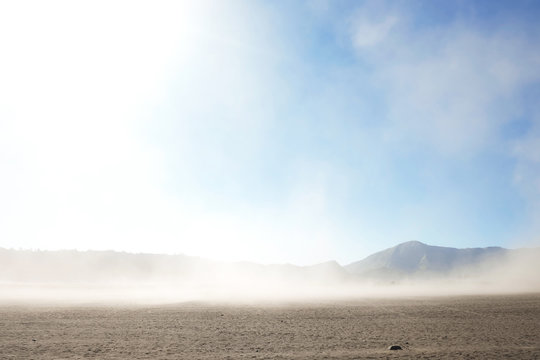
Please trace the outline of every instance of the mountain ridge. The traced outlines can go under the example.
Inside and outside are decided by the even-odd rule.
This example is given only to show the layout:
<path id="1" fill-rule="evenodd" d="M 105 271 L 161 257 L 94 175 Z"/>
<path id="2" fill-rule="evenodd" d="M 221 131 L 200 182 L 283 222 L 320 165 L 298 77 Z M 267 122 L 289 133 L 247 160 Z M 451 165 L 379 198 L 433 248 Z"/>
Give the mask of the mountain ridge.
<path id="1" fill-rule="evenodd" d="M 215 261 L 193 256 L 118 252 L 114 251 L 92 251 L 62 250 L 58 251 L 40 250 L 16 250 L 0 248 L 0 281 L 99 281 L 113 278 L 128 279 L 180 279 L 194 277 L 203 274 L 209 278 L 217 274 L 231 274 L 235 276 L 259 276 L 264 279 L 280 277 L 314 281 L 318 279 L 325 281 L 355 279 L 373 279 L 396 280 L 418 276 L 442 276 L 458 272 L 465 275 L 472 268 L 481 266 L 496 267 L 512 254 L 530 252 L 525 249 L 508 249 L 500 247 L 468 248 L 456 248 L 430 245 L 417 241 L 408 241 L 370 255 L 361 260 L 343 266 L 333 260 L 312 265 L 300 266 L 289 264 L 272 264 L 266 265 L 249 262 L 227 262 Z M 540 247 L 531 251 L 540 255 Z"/>
<path id="2" fill-rule="evenodd" d="M 442 274 L 450 272 L 457 268 L 461 268 L 504 257 L 514 250 L 494 246 L 479 248 L 456 248 L 430 245 L 417 241 L 408 241 L 375 253 L 363 259 L 344 266 L 349 273 L 360 274 L 372 273 L 377 271 L 396 272 L 409 275 L 420 272 L 427 273 L 440 273 Z"/>

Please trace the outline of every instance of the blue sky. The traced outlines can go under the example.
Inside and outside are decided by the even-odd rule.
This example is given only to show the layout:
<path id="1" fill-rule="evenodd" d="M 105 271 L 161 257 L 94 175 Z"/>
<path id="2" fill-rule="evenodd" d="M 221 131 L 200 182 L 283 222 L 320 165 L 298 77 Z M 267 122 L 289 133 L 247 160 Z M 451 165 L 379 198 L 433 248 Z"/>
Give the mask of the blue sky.
<path id="1" fill-rule="evenodd" d="M 0 197 L 0 247 L 43 249 L 110 249 L 134 252 L 179 253 L 219 259 L 308 264 L 334 259 L 344 264 L 404 241 L 417 240 L 435 245 L 463 247 L 539 245 L 540 215 L 540 86 L 539 5 L 533 1 L 318 1 L 128 2 L 95 2 L 91 4 L 23 2 L 3 3 L 0 9 L 0 78 Z"/>

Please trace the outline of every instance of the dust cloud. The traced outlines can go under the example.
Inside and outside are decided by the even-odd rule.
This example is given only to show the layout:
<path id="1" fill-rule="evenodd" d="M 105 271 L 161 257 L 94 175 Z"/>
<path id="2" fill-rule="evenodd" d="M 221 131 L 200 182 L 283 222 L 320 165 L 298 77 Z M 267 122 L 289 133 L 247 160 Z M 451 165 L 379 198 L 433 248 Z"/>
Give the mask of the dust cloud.
<path id="1" fill-rule="evenodd" d="M 279 265 L 263 265 L 246 262 L 230 263 L 213 261 L 182 255 L 131 254 L 108 251 L 25 251 L 0 249 L 0 303 L 87 304 L 161 304 L 187 302 L 252 303 L 310 302 L 325 301 L 347 301 L 365 298 L 497 294 L 540 292 L 538 255 L 540 249 L 527 249 L 513 250 L 503 256 L 489 259 L 473 266 L 461 267 L 445 272 L 402 272 L 385 269 L 367 274 L 352 273 L 347 268 L 334 261 L 311 266 Z"/>

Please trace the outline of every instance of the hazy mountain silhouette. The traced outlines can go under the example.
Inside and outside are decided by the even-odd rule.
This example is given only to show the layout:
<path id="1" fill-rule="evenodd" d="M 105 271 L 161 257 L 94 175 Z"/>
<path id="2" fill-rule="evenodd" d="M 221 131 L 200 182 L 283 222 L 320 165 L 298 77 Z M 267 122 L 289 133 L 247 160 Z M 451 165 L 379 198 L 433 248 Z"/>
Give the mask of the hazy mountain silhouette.
<path id="1" fill-rule="evenodd" d="M 235 277 L 241 279 L 278 281 L 282 279 L 297 282 L 305 282 L 332 283 L 339 280 L 353 280 L 372 279 L 397 280 L 404 277 L 413 278 L 418 276 L 461 275 L 465 276 L 482 266 L 484 270 L 495 268 L 511 254 L 540 254 L 540 249 L 531 249 L 511 250 L 498 247 L 474 248 L 461 249 L 428 245 L 417 241 L 409 241 L 371 255 L 362 260 L 343 266 L 334 261 L 308 266 L 299 266 L 287 264 L 264 265 L 248 262 L 228 263 L 208 260 L 196 257 L 181 255 L 135 254 L 110 251 L 37 251 L 0 249 L 0 281 L 31 282 L 98 282 L 119 280 L 138 281 L 210 282 L 216 278 Z"/>
<path id="2" fill-rule="evenodd" d="M 499 247 L 473 248 L 462 249 L 428 245 L 418 241 L 409 241 L 373 254 L 362 260 L 350 264 L 344 267 L 350 273 L 358 275 L 387 277 L 392 276 L 407 276 L 423 274 L 445 274 L 487 263 L 502 260 L 513 251 Z"/>
<path id="3" fill-rule="evenodd" d="M 290 264 L 279 264 L 265 265 L 249 262 L 224 262 L 183 255 L 138 254 L 110 251 L 78 251 L 72 250 L 50 251 L 16 250 L 0 248 L 0 281 L 31 282 L 66 282 L 71 283 L 80 282 L 91 283 L 95 282 L 134 281 L 141 282 L 164 281 L 175 282 L 192 281 L 211 282 L 217 278 L 230 277 L 268 279 L 274 280 L 285 279 L 293 281 L 329 281 L 349 276 L 346 270 L 334 261 L 308 266 L 298 266 Z"/>

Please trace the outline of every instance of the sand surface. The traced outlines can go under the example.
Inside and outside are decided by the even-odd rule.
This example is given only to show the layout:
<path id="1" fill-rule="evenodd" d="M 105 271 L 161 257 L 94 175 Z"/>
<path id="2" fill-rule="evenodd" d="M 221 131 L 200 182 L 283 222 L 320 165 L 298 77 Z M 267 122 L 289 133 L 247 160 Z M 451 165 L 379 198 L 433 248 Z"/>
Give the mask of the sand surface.
<path id="1" fill-rule="evenodd" d="M 184 304 L 161 306 L 83 306 L 69 307 L 6 305 L 0 306 L 0 359 L 81 359 L 85 358 L 108 359 L 365 359 L 402 358 L 495 359 L 499 358 L 540 359 L 540 294 L 534 295 L 448 297 L 442 298 L 371 299 L 336 303 L 319 303 L 279 305 L 242 305 Z M 402 346 L 404 350 L 391 352 L 387 347 L 394 344 Z"/>

